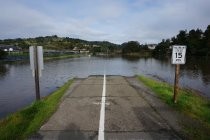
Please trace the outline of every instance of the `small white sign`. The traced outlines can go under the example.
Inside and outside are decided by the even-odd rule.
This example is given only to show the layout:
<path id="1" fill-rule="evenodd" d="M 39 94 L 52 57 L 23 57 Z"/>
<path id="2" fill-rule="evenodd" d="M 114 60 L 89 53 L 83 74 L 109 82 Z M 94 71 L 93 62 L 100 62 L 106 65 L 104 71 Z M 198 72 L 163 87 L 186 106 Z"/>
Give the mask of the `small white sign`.
<path id="1" fill-rule="evenodd" d="M 186 46 L 180 45 L 173 45 L 175 46 L 171 46 L 173 47 L 172 56 L 172 64 L 185 64 L 186 58 L 185 59 L 186 53 Z"/>
<path id="2" fill-rule="evenodd" d="M 30 58 L 30 69 L 31 67 L 33 78 L 34 76 L 34 68 L 35 70 L 34 63 L 34 46 L 30 46 L 29 48 L 29 52 L 30 56 L 29 54 Z"/>
<path id="3" fill-rule="evenodd" d="M 41 46 L 37 46 L 38 59 L 39 69 L 39 74 L 40 78 L 42 75 L 42 71 L 44 68 L 43 55 L 43 47 Z"/>
<path id="4" fill-rule="evenodd" d="M 40 77 L 42 76 L 42 70 L 44 69 L 43 58 L 43 47 L 41 46 L 37 46 L 37 56 L 34 56 L 34 47 L 36 46 L 31 46 L 29 47 L 30 59 L 30 65 L 32 72 L 33 78 L 34 76 L 35 68 L 36 68 L 35 64 L 38 63 L 39 78 Z M 35 57 L 38 57 L 37 60 L 38 58 L 38 62 L 37 63 Z"/>

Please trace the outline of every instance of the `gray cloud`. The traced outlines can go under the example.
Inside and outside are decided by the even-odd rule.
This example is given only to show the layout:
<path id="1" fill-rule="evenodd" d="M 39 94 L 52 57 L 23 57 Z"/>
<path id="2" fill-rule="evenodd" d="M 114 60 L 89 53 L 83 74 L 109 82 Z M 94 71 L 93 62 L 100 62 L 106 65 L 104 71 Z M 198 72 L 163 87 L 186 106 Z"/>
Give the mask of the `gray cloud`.
<path id="1" fill-rule="evenodd" d="M 52 35 L 56 34 L 60 36 L 78 37 L 82 39 L 93 40 L 108 40 L 116 43 L 120 43 L 131 40 L 136 40 L 142 43 L 156 43 L 160 41 L 164 38 L 169 38 L 177 34 L 182 29 L 187 29 L 200 28 L 204 30 L 210 22 L 210 0 L 199 0 L 201 1 L 193 0 L 160 0 L 152 1 L 154 0 L 128 1 L 110 1 L 112 0 L 104 1 L 105 0 L 94 1 L 88 0 L 90 1 L 78 1 L 74 3 L 74 5 L 62 3 L 60 5 L 52 4 L 48 1 L 44 1 L 44 5 L 40 8 L 34 7 L 23 2 L 22 3 L 15 1 L 6 1 L 0 5 L 0 38 L 4 39 L 5 38 L 32 37 L 39 36 Z"/>
<path id="2" fill-rule="evenodd" d="M 169 38 L 176 35 L 181 29 L 187 29 L 189 30 L 195 28 L 200 28 L 204 30 L 210 22 L 210 17 L 208 13 L 205 12 L 210 12 L 208 6 L 210 6 L 210 2 L 208 1 L 203 0 L 198 2 L 199 1 L 194 0 L 190 1 L 172 1 L 168 0 L 166 1 L 160 1 L 156 4 L 160 6 L 156 6 L 152 7 L 145 9 L 140 12 L 134 14 L 130 17 L 129 21 L 132 21 L 132 23 L 129 23 L 129 27 L 124 31 L 124 34 L 129 34 L 126 37 L 127 40 L 137 39 L 145 43 L 148 42 L 157 42 L 161 41 L 161 39 L 165 38 Z"/>

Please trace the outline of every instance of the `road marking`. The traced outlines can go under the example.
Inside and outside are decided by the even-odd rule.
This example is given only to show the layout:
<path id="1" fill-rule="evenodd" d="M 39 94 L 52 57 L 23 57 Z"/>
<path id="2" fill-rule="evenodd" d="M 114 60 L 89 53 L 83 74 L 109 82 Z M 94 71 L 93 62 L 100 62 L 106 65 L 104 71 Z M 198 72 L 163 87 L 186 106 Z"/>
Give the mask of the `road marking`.
<path id="1" fill-rule="evenodd" d="M 98 140 L 104 140 L 104 130 L 105 116 L 105 103 L 106 89 L 106 76 L 104 73 L 103 86 L 102 96 L 101 103 L 100 117 L 99 126 L 99 131 Z"/>
<path id="2" fill-rule="evenodd" d="M 101 102 L 93 102 L 94 105 L 101 105 L 103 103 Z M 105 105 L 109 106 L 111 104 L 108 102 L 106 102 Z"/>

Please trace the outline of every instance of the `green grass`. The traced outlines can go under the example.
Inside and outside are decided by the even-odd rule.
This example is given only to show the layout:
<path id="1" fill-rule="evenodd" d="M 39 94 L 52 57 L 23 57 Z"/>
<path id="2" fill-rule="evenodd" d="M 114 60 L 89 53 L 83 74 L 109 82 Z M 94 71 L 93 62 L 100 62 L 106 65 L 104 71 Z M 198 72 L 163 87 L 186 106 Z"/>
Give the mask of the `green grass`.
<path id="1" fill-rule="evenodd" d="M 48 96 L 39 101 L 36 101 L 33 103 L 28 107 L 13 114 L 2 120 L 0 120 L 0 139 L 25 139 L 32 134 L 39 130 L 43 123 L 47 121 L 51 115 L 55 112 L 59 104 L 61 98 L 73 81 L 71 80 L 66 83 L 60 88 L 59 89 Z"/>
<path id="2" fill-rule="evenodd" d="M 200 131 L 199 129 L 198 131 L 198 127 L 193 127 L 192 128 L 193 124 L 189 125 L 190 126 L 186 127 L 186 131 L 188 131 L 188 133 L 195 138 L 195 136 L 200 139 L 204 137 L 203 136 L 206 138 L 203 139 L 209 139 L 210 137 L 210 128 L 210 100 L 204 98 L 191 91 L 183 89 L 180 89 L 178 94 L 177 103 L 173 103 L 173 86 L 166 83 L 154 80 L 153 79 L 142 76 L 138 76 L 138 79 L 143 82 L 146 86 L 150 87 L 154 93 L 156 93 L 158 97 L 164 101 L 165 103 L 188 116 L 193 118 L 197 120 L 203 124 L 203 126 L 199 126 Z M 208 130 L 207 134 L 203 134 L 203 132 Z M 207 137 L 203 135 L 208 135 Z"/>

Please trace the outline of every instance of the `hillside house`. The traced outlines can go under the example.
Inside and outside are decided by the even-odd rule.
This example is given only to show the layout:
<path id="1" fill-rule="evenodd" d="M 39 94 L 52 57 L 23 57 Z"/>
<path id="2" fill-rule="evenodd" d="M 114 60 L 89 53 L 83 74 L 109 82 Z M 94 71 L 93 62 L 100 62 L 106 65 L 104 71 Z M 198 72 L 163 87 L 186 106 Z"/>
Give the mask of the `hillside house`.
<path id="1" fill-rule="evenodd" d="M 0 50 L 7 52 L 19 52 L 23 50 L 21 48 L 17 46 L 7 45 L 0 45 Z"/>

